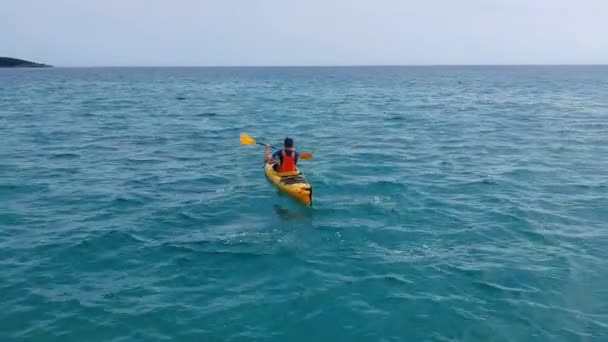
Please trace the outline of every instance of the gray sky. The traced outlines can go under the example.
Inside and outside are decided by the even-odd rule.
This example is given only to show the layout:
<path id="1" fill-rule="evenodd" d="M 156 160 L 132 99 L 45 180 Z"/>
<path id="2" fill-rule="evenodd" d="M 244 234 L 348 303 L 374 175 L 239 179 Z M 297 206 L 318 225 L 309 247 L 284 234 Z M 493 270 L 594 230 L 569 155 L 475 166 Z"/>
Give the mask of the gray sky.
<path id="1" fill-rule="evenodd" d="M 0 55 L 21 58 L 63 66 L 134 65 L 314 65 L 416 64 L 608 64 L 608 0 L 301 0 L 7 0 L 0 5 Z"/>

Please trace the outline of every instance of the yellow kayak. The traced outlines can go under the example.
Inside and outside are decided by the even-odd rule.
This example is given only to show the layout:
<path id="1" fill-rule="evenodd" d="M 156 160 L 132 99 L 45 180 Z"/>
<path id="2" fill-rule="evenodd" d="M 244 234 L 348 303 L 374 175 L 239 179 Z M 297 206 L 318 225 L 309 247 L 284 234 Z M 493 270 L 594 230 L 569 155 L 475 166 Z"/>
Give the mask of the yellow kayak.
<path id="1" fill-rule="evenodd" d="M 312 205 L 312 187 L 305 179 L 300 171 L 277 173 L 273 168 L 273 164 L 265 163 L 265 173 L 269 180 L 275 184 L 279 189 L 287 193 L 307 205 Z"/>

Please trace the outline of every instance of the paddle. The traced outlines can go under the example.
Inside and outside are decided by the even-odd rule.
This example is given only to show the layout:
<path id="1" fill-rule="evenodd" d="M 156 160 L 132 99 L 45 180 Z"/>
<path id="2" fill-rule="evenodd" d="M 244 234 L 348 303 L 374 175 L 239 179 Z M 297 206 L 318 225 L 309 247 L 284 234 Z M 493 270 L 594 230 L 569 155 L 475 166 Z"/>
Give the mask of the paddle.
<path id="1" fill-rule="evenodd" d="M 267 146 L 267 144 L 262 143 L 258 142 L 253 138 L 247 134 L 241 133 L 240 138 L 240 140 L 241 144 L 246 145 L 256 145 Z M 299 158 L 303 160 L 308 160 L 312 159 L 312 153 L 304 152 L 299 154 Z M 272 146 L 270 146 L 274 149 L 276 149 L 276 147 Z"/>

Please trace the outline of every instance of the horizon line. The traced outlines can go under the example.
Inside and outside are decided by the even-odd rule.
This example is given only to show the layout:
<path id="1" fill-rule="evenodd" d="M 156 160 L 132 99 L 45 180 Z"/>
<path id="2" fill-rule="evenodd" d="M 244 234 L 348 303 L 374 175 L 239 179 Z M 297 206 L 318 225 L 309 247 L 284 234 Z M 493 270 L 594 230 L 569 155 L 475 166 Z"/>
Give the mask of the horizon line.
<path id="1" fill-rule="evenodd" d="M 54 68 L 365 68 L 388 67 L 528 67 L 533 66 L 533 67 L 570 66 L 583 67 L 604 66 L 608 66 L 608 63 L 592 63 L 586 64 L 568 63 L 542 64 L 531 63 L 527 64 L 342 64 L 336 65 L 328 64 L 308 65 L 304 64 L 300 65 L 266 65 L 262 64 L 258 65 L 53 65 Z"/>

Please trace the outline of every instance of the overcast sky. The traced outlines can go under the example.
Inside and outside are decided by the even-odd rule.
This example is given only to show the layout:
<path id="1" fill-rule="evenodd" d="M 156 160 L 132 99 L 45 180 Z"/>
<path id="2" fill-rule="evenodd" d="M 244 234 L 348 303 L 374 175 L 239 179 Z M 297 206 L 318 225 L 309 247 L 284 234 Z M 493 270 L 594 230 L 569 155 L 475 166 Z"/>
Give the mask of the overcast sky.
<path id="1" fill-rule="evenodd" d="M 339 65 L 404 64 L 608 64 L 608 0 L 297 0 L 4 0 L 0 6 L 0 55 L 21 58 L 63 66 L 161 65 L 168 66 L 191 65 Z"/>

